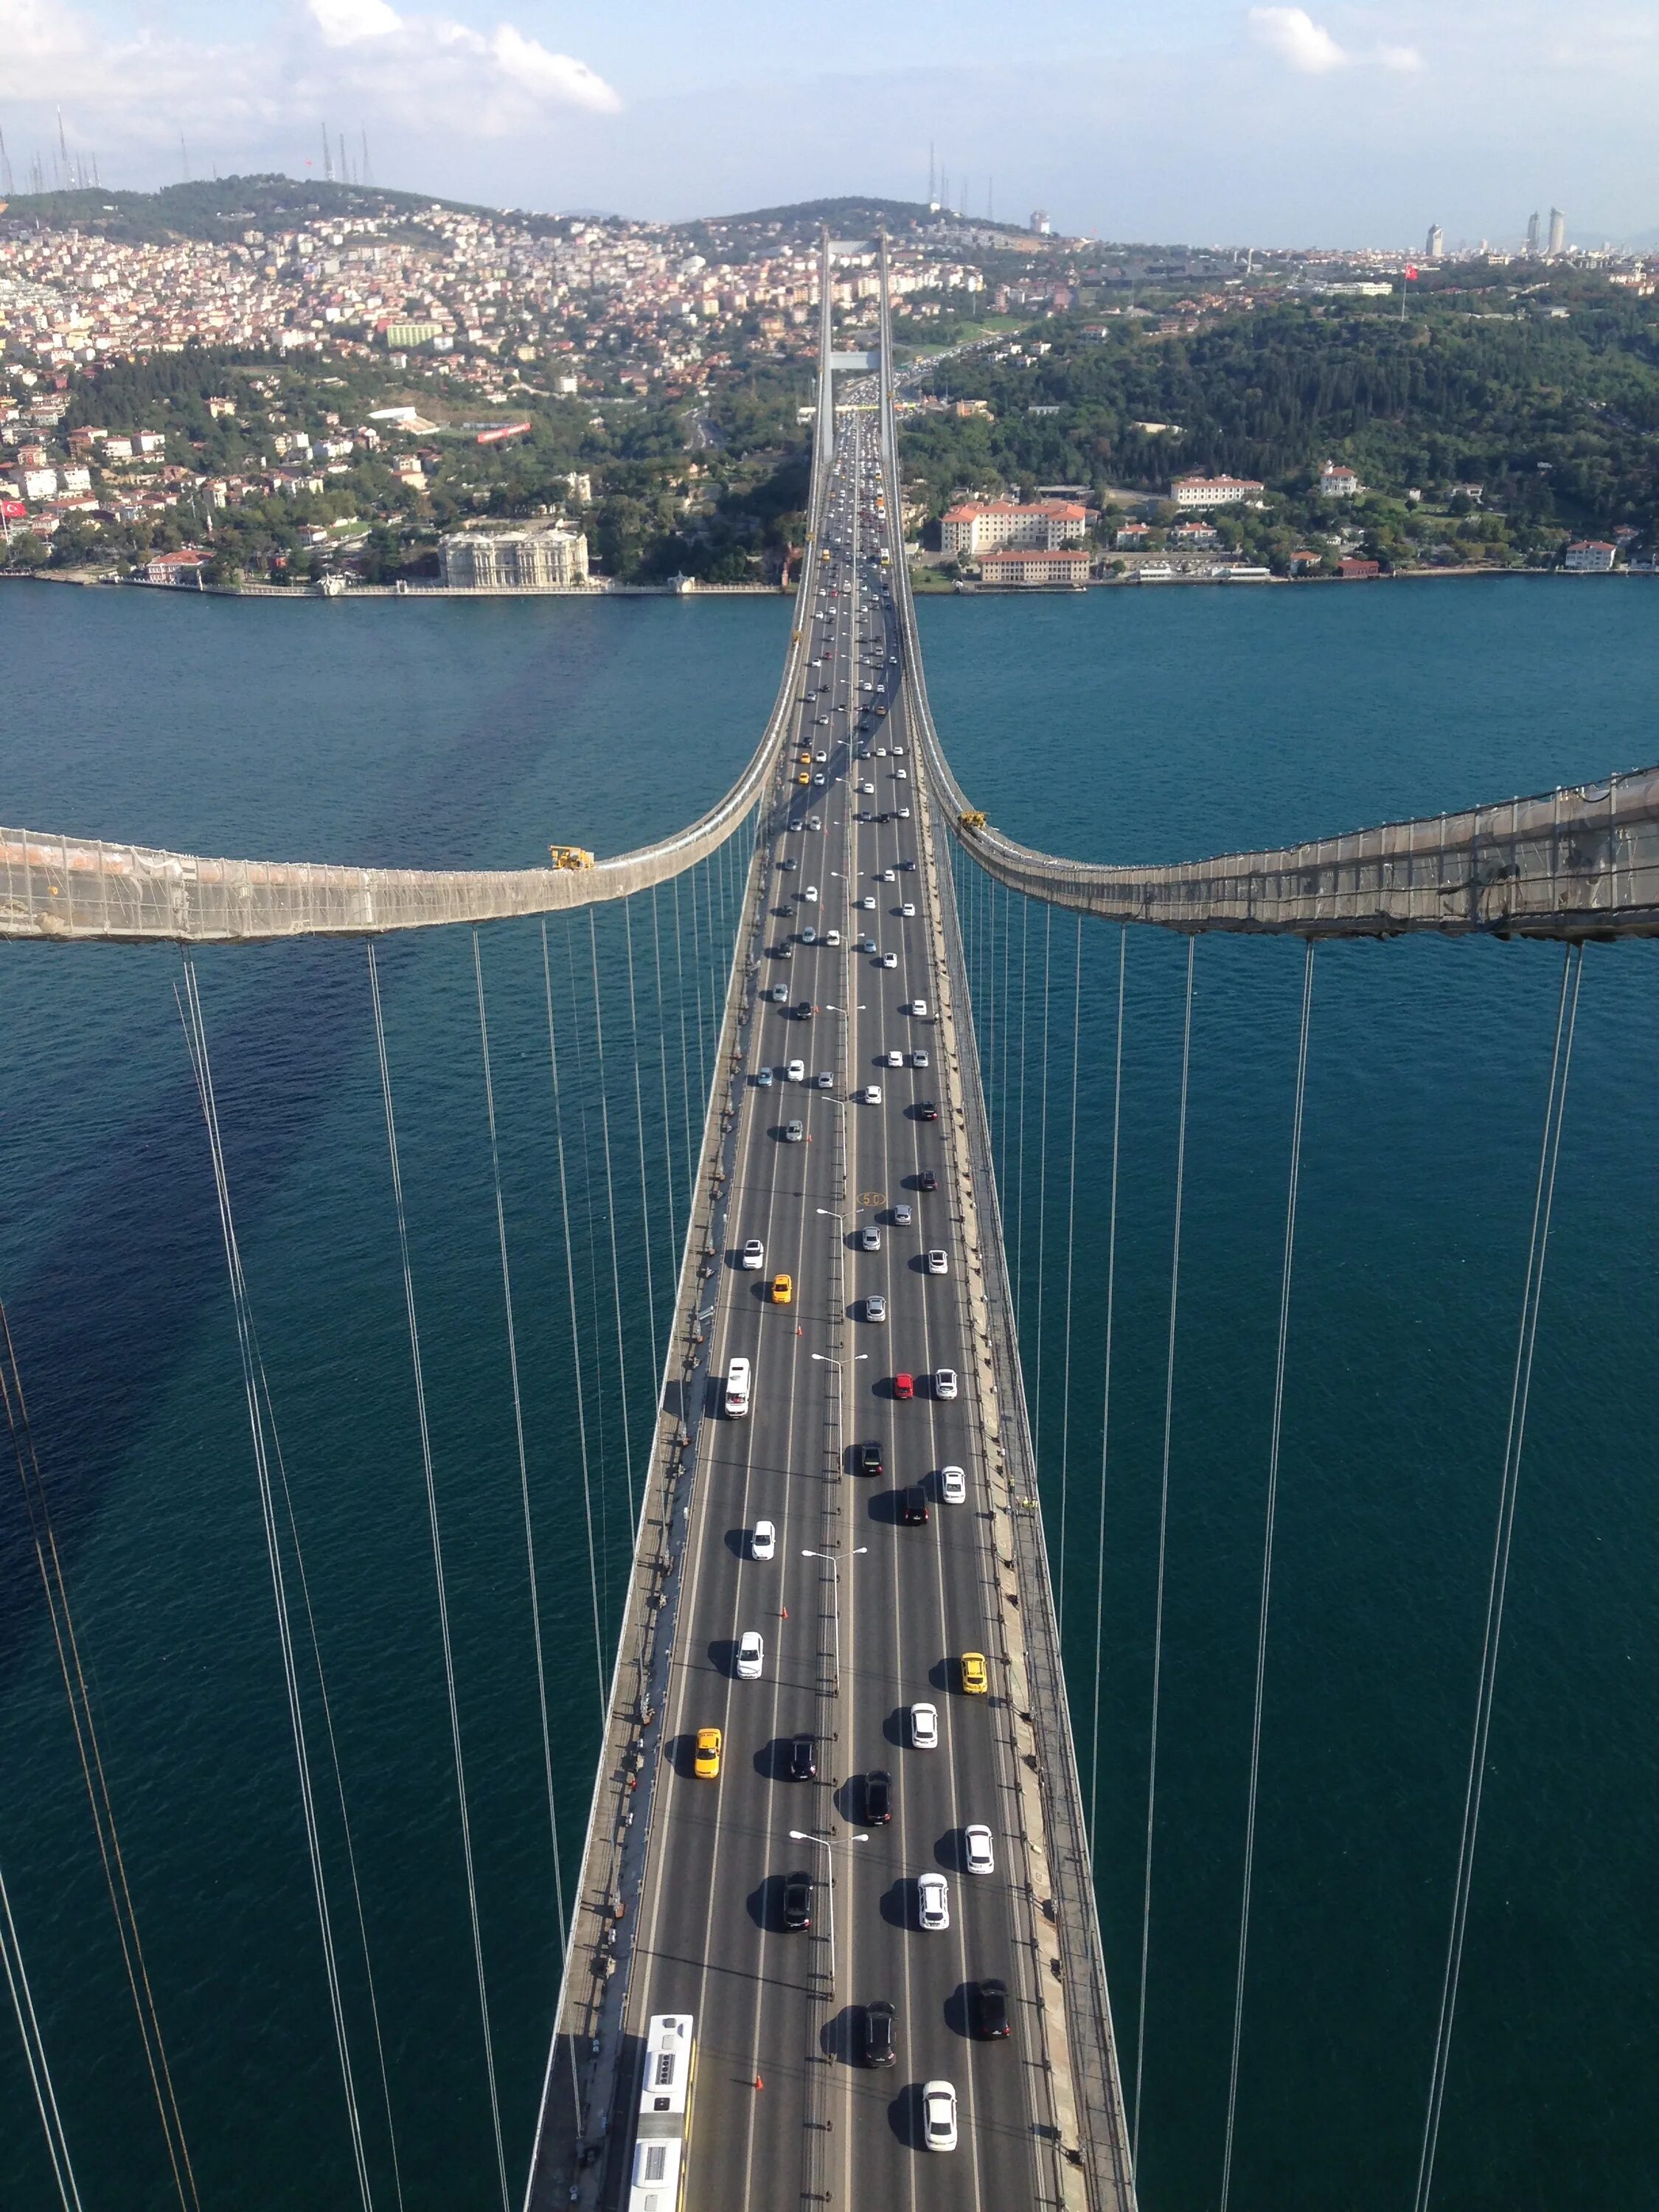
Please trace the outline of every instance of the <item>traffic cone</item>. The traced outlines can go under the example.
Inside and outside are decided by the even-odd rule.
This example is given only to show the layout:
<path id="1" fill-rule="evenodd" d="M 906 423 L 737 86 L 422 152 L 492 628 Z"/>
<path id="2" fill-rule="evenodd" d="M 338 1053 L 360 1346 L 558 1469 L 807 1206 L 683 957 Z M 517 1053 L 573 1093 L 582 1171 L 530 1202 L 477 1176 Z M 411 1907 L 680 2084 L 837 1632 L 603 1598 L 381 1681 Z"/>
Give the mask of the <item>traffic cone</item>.
<path id="1" fill-rule="evenodd" d="M 757 2071 L 754 2080 L 754 2087 L 757 2092 L 763 2090 L 764 2085 L 763 2078 Z"/>
<path id="2" fill-rule="evenodd" d="M 787 1605 L 781 1609 L 781 1619 L 786 1621 L 788 1618 Z"/>

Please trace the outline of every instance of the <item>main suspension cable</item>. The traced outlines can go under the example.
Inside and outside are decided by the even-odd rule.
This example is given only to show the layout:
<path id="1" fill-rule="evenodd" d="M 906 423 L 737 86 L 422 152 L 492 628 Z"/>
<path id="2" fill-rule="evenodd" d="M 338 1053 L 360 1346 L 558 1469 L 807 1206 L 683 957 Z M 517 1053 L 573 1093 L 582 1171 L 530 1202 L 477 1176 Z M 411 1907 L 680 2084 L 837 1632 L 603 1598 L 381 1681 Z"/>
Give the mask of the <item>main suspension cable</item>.
<path id="1" fill-rule="evenodd" d="M 1143 1904 L 1135 2071 L 1135 2102 L 1132 2142 L 1132 2172 L 1139 2173 L 1139 2142 L 1141 2121 L 1154 1826 L 1163 1644 L 1168 1514 L 1180 1260 L 1183 1204 L 1195 934 L 1188 935 L 1178 1137 L 1171 1259 L 1166 1379 L 1160 1490 Z"/>
<path id="2" fill-rule="evenodd" d="M 1262 1725 L 1285 1369 L 1299 1184 L 1316 939 L 1310 936 L 1305 944 L 1270 1434 L 1237 1974 L 1219 2212 L 1226 2212 L 1231 2190 L 1253 1881 Z"/>
<path id="3" fill-rule="evenodd" d="M 23 2045 L 25 2061 L 46 2142 L 48 2156 L 64 2212 L 82 2212 L 82 2204 L 45 2045 L 27 1978 L 3 1873 L 0 1870 L 0 1955 Z"/>
<path id="4" fill-rule="evenodd" d="M 507 1237 L 491 1059 L 481 957 L 480 933 L 473 929 L 475 981 L 512 1395 L 536 1679 L 562 1966 L 567 1936 L 538 1578 L 524 1426 L 512 1282 Z"/>
<path id="5" fill-rule="evenodd" d="M 1514 1519 L 1583 965 L 1583 941 L 1567 945 L 1564 958 L 1512 1382 L 1470 1753 L 1447 1952 L 1430 2087 L 1414 2197 L 1415 2212 L 1428 2212 L 1466 1935 L 1510 1556 Z"/>
<path id="6" fill-rule="evenodd" d="M 471 1929 L 479 2004 L 491 2123 L 503 2212 L 511 2212 L 489 2004 L 441 1540 L 406 1218 L 383 1014 L 373 939 L 366 945 L 414 1382 L 418 1429 L 428 1516 Z"/>
<path id="7" fill-rule="evenodd" d="M 3 1410 L 64 1687 L 97 1843 L 173 2179 L 183 2212 L 199 2212 L 200 2201 L 143 1950 L 82 1658 L 6 1310 L 0 1301 L 0 1410 Z"/>
<path id="8" fill-rule="evenodd" d="M 600 1728 L 604 1729 L 607 1702 L 604 1647 L 599 1606 L 599 1579 L 592 1511 L 590 1465 L 581 1358 L 573 1241 L 571 1233 L 558 1056 L 556 1044 L 546 920 L 542 921 L 541 928 L 550 1077 L 570 1331 L 570 1339 L 589 1569 L 589 1578 Z"/>

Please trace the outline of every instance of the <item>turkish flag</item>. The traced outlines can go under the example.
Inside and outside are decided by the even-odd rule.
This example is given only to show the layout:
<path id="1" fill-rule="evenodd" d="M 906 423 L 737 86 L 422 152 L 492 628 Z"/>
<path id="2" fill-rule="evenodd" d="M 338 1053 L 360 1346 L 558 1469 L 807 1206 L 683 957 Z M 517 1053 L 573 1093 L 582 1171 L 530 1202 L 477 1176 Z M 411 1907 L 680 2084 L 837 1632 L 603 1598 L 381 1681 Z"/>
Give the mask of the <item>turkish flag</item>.
<path id="1" fill-rule="evenodd" d="M 1404 270 L 1405 276 L 1407 281 L 1417 281 L 1419 272 L 1416 267 L 1409 265 Z"/>

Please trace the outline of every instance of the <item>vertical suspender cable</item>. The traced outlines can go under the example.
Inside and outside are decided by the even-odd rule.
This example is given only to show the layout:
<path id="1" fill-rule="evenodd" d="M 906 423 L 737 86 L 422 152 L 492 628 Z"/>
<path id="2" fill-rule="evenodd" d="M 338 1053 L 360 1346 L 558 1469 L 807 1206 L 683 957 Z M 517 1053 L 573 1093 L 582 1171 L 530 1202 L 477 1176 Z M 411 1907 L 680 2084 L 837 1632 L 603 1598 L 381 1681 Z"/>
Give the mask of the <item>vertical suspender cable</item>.
<path id="1" fill-rule="evenodd" d="M 1066 1273 L 1064 1347 L 1062 1370 L 1060 1541 L 1060 1574 L 1056 1595 L 1057 1634 L 1063 1648 L 1069 1459 L 1069 1438 L 1075 1202 L 1079 1112 L 1079 1079 L 1083 915 L 1077 914 L 1074 958 L 1074 996 Z"/>
<path id="2" fill-rule="evenodd" d="M 609 1556 L 609 1492 L 605 1413 L 608 1394 L 604 1386 L 600 1351 L 599 1292 L 592 1173 L 588 1140 L 588 1088 L 582 1048 L 578 987 L 574 950 L 574 921 L 568 921 L 565 932 L 571 1013 L 571 1034 L 575 1049 L 581 1145 L 582 1192 L 586 1230 L 587 1284 L 592 1321 L 592 1341 L 595 1370 L 594 1410 L 599 1480 L 599 1555 L 602 1592 L 608 1607 L 610 1581 Z"/>
<path id="3" fill-rule="evenodd" d="M 696 1171 L 692 1133 L 691 1105 L 687 1036 L 683 929 L 680 900 L 680 877 L 672 878 L 674 896 L 677 994 L 680 1036 L 680 1053 L 682 1070 L 682 1108 L 684 1125 L 684 1161 L 688 1218 L 696 1202 L 691 1185 Z"/>
<path id="4" fill-rule="evenodd" d="M 1120 927 L 1120 953 L 1115 1030 L 1103 1358 L 1100 1502 L 1097 1543 L 1089 1834 L 1091 1875 L 1097 1861 L 1098 1785 L 1103 1664 L 1104 1574 L 1106 1550 L 1106 1494 L 1114 1341 L 1115 1253 L 1117 1230 L 1123 1038 L 1127 925 Z"/>
<path id="5" fill-rule="evenodd" d="M 199 2212 L 199 2197 L 141 1937 L 77 1633 L 7 1315 L 0 1302 L 0 1401 L 24 1498 L 31 1543 L 35 1552 L 102 1865 L 171 2172 L 183 2212 Z"/>
<path id="6" fill-rule="evenodd" d="M 1018 1101 L 1016 1125 L 1016 1153 L 1012 1173 L 1015 1192 L 1014 1277 L 1014 1308 L 1017 1328 L 1022 1313 L 1023 1270 L 1024 1252 L 1024 1205 L 1025 1185 L 1025 1121 L 1028 1057 L 1027 1041 L 1029 926 L 1031 901 L 1022 895 L 1020 905 L 1022 945 L 1019 978 L 1019 1042 L 1018 1056 Z"/>
<path id="7" fill-rule="evenodd" d="M 1043 1395 L 1042 1346 L 1044 1304 L 1043 1285 L 1046 1250 L 1047 1176 L 1049 1086 L 1048 1078 L 1050 1037 L 1050 995 L 1053 906 L 1045 902 L 1044 980 L 1042 1060 L 1042 1079 L 1040 1087 L 1040 1147 L 1037 1186 L 1037 1252 L 1034 1370 L 1034 1421 L 1033 1455 L 1039 1470 L 1042 1466 L 1041 1444 Z"/>
<path id="8" fill-rule="evenodd" d="M 522 1409 L 513 1295 L 507 1238 L 491 1062 L 478 930 L 473 929 L 474 967 L 494 1194 L 502 1283 L 527 1576 L 556 1901 L 562 1963 L 566 1941 L 566 1923 L 551 1747 L 541 1612 Z"/>
<path id="9" fill-rule="evenodd" d="M 649 1213 L 648 1185 L 640 1063 L 641 1060 L 634 954 L 631 926 L 631 898 L 622 901 L 625 942 L 640 1182 L 640 1193 L 651 1364 L 654 1370 L 657 1363 L 656 1309 Z"/>
<path id="10" fill-rule="evenodd" d="M 209 1139 L 217 1207 L 227 1261 L 253 1451 L 256 1480 L 273 1589 L 280 1654 L 299 1781 L 302 1818 L 318 1915 L 326 1987 L 344 2094 L 348 2124 L 360 2199 L 368 2212 L 373 2194 L 354 2072 L 324 1863 L 272 1482 L 251 1305 L 234 1225 L 204 1022 L 193 960 L 187 948 L 183 961 L 183 994 L 175 994 Z"/>
<path id="11" fill-rule="evenodd" d="M 3 1874 L 0 1872 L 0 1954 L 24 2047 L 25 2059 L 45 2136 L 55 2183 L 65 2212 L 82 2212 L 82 2202 L 61 2118 L 44 2043 L 25 1969 Z"/>
<path id="12" fill-rule="evenodd" d="M 701 1110 L 706 1107 L 709 1097 L 705 1038 L 706 1026 L 702 994 L 703 987 L 702 933 L 700 913 L 699 883 L 701 863 L 690 871 L 690 882 L 693 944 L 693 977 L 696 997 L 696 1035 L 699 1083 L 698 1099 Z M 688 1133 L 688 1163 L 695 1159 Z M 695 1167 L 689 1167 L 689 1173 L 695 1173 Z"/>
<path id="13" fill-rule="evenodd" d="M 556 1145 L 568 1295 L 572 1358 L 589 1569 L 589 1578 L 600 1728 L 603 1731 L 607 1702 L 604 1644 L 599 1617 L 598 1561 L 596 1557 L 589 1455 L 583 1384 L 573 1241 L 571 1233 L 559 1070 L 550 988 L 550 968 L 545 919 L 541 926 L 550 1076 L 553 1097 Z"/>
<path id="14" fill-rule="evenodd" d="M 1189 935 L 1185 989 L 1179 1122 L 1170 1275 L 1170 1309 L 1159 1511 L 1143 1902 L 1136 2051 L 1134 2112 L 1132 2141 L 1132 2170 L 1139 2176 L 1139 2150 L 1142 2105 L 1153 1839 L 1158 1754 L 1175 1364 L 1188 1108 L 1195 935 Z"/>
<path id="15" fill-rule="evenodd" d="M 463 1852 L 491 2121 L 503 2212 L 509 2212 L 507 2182 L 489 2014 L 443 1558 L 413 1282 L 383 1015 L 373 939 L 366 943 L 414 1381 L 418 1426 L 433 1556 Z"/>
<path id="16" fill-rule="evenodd" d="M 1582 971 L 1583 946 L 1581 941 L 1565 948 L 1528 1246 L 1489 1586 L 1478 1690 L 1450 1925 L 1428 2102 L 1414 2195 L 1415 2212 L 1426 2212 L 1430 2202 L 1468 1919 L 1509 1571 L 1515 1512 Z"/>
<path id="17" fill-rule="evenodd" d="M 629 1519 L 630 1555 L 636 1515 L 633 1474 L 623 1316 L 616 1223 L 614 1189 L 603 1037 L 595 915 L 591 904 L 588 912 L 598 1078 L 607 1204 L 607 1222 L 611 1267 L 617 1358 L 617 1394 L 621 1413 L 625 1478 L 629 1506 Z"/>
<path id="18" fill-rule="evenodd" d="M 673 1255 L 678 1249 L 675 1224 L 674 1182 L 667 1059 L 667 1020 L 664 992 L 660 931 L 657 884 L 652 886 L 653 927 L 663 1139 L 666 1181 L 666 1206 L 668 1239 L 668 1296 L 672 1302 L 676 1274 Z"/>
<path id="19" fill-rule="evenodd" d="M 1286 1355 L 1301 1158 L 1315 947 L 1311 936 L 1305 945 L 1270 1436 L 1237 1974 L 1219 2212 L 1227 2212 L 1233 2160 L 1238 2077 L 1252 1893 L 1262 1723 Z"/>

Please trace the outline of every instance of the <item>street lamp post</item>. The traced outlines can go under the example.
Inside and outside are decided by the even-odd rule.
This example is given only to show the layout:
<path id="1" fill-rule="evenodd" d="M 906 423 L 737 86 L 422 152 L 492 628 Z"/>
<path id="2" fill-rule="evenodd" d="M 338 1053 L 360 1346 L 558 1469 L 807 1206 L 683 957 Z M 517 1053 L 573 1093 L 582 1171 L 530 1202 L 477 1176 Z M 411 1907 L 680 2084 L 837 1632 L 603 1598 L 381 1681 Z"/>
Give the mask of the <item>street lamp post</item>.
<path id="1" fill-rule="evenodd" d="M 830 1950 L 830 1965 L 829 1974 L 830 2002 L 833 2006 L 836 1976 L 836 1960 L 833 1890 L 832 1839 L 807 1832 L 789 1831 L 790 1839 L 811 1844 L 825 1851 L 824 1885 L 828 1899 L 828 1936 Z M 854 1844 L 869 1841 L 868 1832 L 854 1832 L 847 1840 Z"/>
<path id="2" fill-rule="evenodd" d="M 832 1621 L 834 1643 L 835 1680 L 836 1693 L 839 1694 L 841 1681 L 841 1661 L 839 1607 L 839 1561 L 836 1554 L 805 1548 L 801 1554 L 804 1559 L 817 1559 L 830 1565 L 833 1578 Z M 848 1557 L 860 1556 L 867 1553 L 868 1547 L 855 1547 Z"/>

